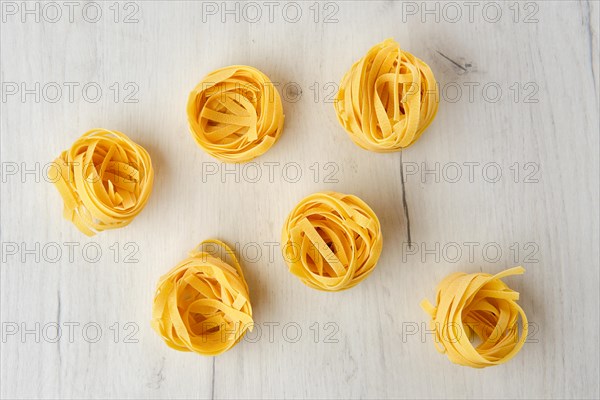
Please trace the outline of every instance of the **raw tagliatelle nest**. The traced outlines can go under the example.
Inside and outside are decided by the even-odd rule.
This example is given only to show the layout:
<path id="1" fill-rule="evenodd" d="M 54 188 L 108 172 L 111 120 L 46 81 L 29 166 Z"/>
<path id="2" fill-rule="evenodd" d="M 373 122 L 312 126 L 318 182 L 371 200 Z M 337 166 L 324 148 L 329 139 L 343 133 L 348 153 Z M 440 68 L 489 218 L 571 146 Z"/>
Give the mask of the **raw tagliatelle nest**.
<path id="1" fill-rule="evenodd" d="M 377 152 L 393 152 L 414 144 L 433 120 L 437 112 L 439 100 L 438 87 L 432 71 L 426 63 L 404 50 L 392 39 L 388 39 L 372 47 L 365 56 L 355 63 L 342 79 L 334 104 L 338 119 L 353 141 L 362 148 Z"/>
<path id="2" fill-rule="evenodd" d="M 510 289 L 501 279 L 507 276 L 524 273 L 524 267 L 515 267 L 494 275 L 483 273 L 455 273 L 448 276 L 438 285 L 435 306 L 425 299 L 421 304 L 422 308 L 432 317 L 431 328 L 435 331 L 436 337 L 435 345 L 439 352 L 446 353 L 449 359 L 456 364 L 477 368 L 481 368 L 505 363 L 517 354 L 527 339 L 528 331 L 528 322 L 524 311 L 517 303 L 520 294 Z M 473 343 L 474 339 L 480 342 L 476 347 Z M 521 333 L 519 336 L 519 320 L 521 324 Z"/>
<path id="3" fill-rule="evenodd" d="M 150 157 L 146 150 L 134 142 L 121 132 L 103 129 L 93 129 L 83 135 L 67 150 L 62 152 L 52 165 L 48 172 L 48 177 L 55 185 L 64 200 L 64 217 L 75 224 L 78 229 L 90 237 L 103 230 L 120 228 L 129 224 L 141 211 L 148 201 L 153 185 L 154 173 Z"/>
<path id="4" fill-rule="evenodd" d="M 278 139 L 282 131 L 284 119 L 282 104 L 279 94 L 267 76 L 255 68 L 247 66 L 235 65 L 217 70 L 204 77 L 189 95 L 187 110 L 188 121 L 192 135 L 199 146 L 212 156 L 224 162 L 238 163 L 248 161 L 265 153 Z"/>
<path id="5" fill-rule="evenodd" d="M 383 240 L 379 220 L 371 208 L 358 197 L 334 192 L 312 194 L 301 201 L 289 215 L 283 227 L 281 243 L 284 258 L 291 272 L 309 287 L 326 291 L 338 291 L 348 289 L 358 284 L 372 272 L 380 256 Z"/>
<path id="6" fill-rule="evenodd" d="M 253 330 L 252 310 L 249 295 L 249 291 L 242 269 L 233 252 L 225 243 L 215 240 L 208 240 L 201 243 L 191 255 L 159 279 L 153 305 L 152 327 L 163 339 L 169 347 L 181 351 L 190 351 L 209 356 L 218 355 L 232 348 L 242 339 L 247 330 Z M 226 262 L 227 258 L 231 259 L 232 263 Z"/>

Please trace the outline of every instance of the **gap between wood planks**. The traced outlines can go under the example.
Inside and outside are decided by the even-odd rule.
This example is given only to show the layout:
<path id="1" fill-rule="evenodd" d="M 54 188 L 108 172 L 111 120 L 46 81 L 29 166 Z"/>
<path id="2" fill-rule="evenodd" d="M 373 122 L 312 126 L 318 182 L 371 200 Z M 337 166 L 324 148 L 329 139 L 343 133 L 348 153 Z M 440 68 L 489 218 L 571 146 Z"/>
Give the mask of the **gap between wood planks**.
<path id="1" fill-rule="evenodd" d="M 406 220 L 407 232 L 407 237 L 409 249 L 411 249 L 412 245 L 410 226 L 410 220 L 409 213 L 406 196 L 406 192 L 404 176 L 403 169 L 403 164 L 402 155 L 404 151 L 400 150 L 400 172 L 401 178 L 402 198 L 404 214 Z"/>

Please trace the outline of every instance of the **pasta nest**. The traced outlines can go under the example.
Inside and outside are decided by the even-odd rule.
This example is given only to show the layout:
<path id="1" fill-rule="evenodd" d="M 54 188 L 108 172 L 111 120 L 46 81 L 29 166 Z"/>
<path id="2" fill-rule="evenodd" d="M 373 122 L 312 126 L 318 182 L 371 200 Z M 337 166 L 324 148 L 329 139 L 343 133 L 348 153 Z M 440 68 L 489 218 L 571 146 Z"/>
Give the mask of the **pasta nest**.
<path id="1" fill-rule="evenodd" d="M 134 142 L 121 132 L 103 129 L 93 129 L 83 135 L 67 150 L 62 152 L 49 169 L 48 176 L 54 183 L 64 201 L 64 217 L 73 223 L 80 231 L 89 236 L 108 229 L 115 229 L 128 225 L 142 210 L 148 201 L 153 185 L 154 173 L 150 157 L 145 149 Z"/>
<path id="2" fill-rule="evenodd" d="M 524 273 L 524 267 L 514 267 L 494 275 L 483 273 L 455 273 L 448 276 L 438 285 L 435 306 L 425 299 L 421 304 L 422 308 L 432 317 L 431 328 L 435 331 L 436 337 L 435 345 L 439 352 L 446 353 L 451 362 L 461 365 L 476 368 L 481 368 L 505 363 L 517 354 L 527 339 L 528 331 L 528 322 L 524 311 L 517 303 L 520 294 L 510 289 L 501 279 L 507 276 Z M 519 336 L 519 320 L 521 321 L 522 331 Z M 473 343 L 476 339 L 480 342 L 475 348 Z"/>
<path id="3" fill-rule="evenodd" d="M 354 142 L 362 148 L 377 152 L 394 152 L 414 144 L 433 120 L 437 112 L 439 100 L 438 87 L 432 71 L 428 65 L 408 52 L 401 50 L 399 44 L 392 39 L 388 39 L 372 47 L 365 56 L 355 63 L 342 79 L 334 104 L 338 120 Z"/>
<path id="4" fill-rule="evenodd" d="M 203 242 L 183 261 L 159 279 L 154 297 L 152 327 L 162 338 L 169 347 L 181 351 L 189 351 L 208 356 L 218 355 L 234 347 L 253 326 L 252 311 L 249 296 L 249 291 L 242 269 L 233 252 L 225 243 L 217 240 L 208 240 Z M 225 261 L 226 255 L 232 259 L 231 264 Z M 210 244 L 212 250 L 206 250 Z"/>
<path id="5" fill-rule="evenodd" d="M 366 278 L 373 270 L 381 254 L 383 240 L 379 220 L 371 208 L 358 197 L 334 192 L 312 194 L 301 201 L 289 215 L 284 225 L 281 238 L 283 256 L 291 272 L 309 287 L 325 291 L 338 291 L 352 288 Z"/>
<path id="6" fill-rule="evenodd" d="M 210 73 L 196 86 L 189 96 L 187 108 L 187 115 L 191 133 L 199 146 L 212 156 L 224 162 L 237 163 L 248 161 L 265 153 L 278 139 L 282 131 L 284 119 L 282 104 L 279 93 L 267 76 L 255 68 L 247 66 L 236 65 L 223 68 Z"/>

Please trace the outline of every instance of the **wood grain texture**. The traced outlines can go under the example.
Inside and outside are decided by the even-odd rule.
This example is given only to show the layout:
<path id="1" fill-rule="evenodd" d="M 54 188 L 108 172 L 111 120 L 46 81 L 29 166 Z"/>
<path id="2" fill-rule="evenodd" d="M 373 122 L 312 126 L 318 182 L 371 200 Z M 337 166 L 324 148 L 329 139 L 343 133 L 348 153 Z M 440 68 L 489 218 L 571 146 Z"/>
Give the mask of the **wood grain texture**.
<path id="1" fill-rule="evenodd" d="M 477 5 L 470 20 L 465 4 L 458 2 L 462 15 L 457 21 L 449 3 L 427 3 L 434 14 L 424 13 L 422 2 L 356 1 L 322 3 L 296 2 L 303 14 L 296 24 L 293 9 L 282 15 L 286 3 L 277 3 L 271 22 L 266 4 L 258 2 L 263 17 L 226 15 L 221 7 L 245 7 L 241 2 L 153 1 L 117 4 L 118 23 L 113 2 L 97 3 L 103 13 L 98 22 L 89 23 L 80 14 L 86 3 L 78 3 L 72 23 L 63 4 L 59 21 L 35 20 L 3 2 L 0 47 L 2 92 L 0 157 L 2 161 L 0 307 L 2 325 L 0 395 L 9 398 L 599 398 L 599 333 L 599 152 L 598 3 L 561 1 L 516 3 L 500 3 Z M 248 279 L 258 331 L 227 353 L 213 359 L 169 350 L 149 326 L 155 282 L 201 240 L 217 237 L 238 247 Z M 430 64 L 443 90 L 438 117 L 417 144 L 399 154 L 374 154 L 356 147 L 338 124 L 329 98 L 344 73 L 371 45 L 392 36 L 406 49 Z M 129 227 L 87 239 L 61 217 L 62 202 L 56 190 L 40 176 L 43 168 L 80 135 L 95 126 L 123 131 L 150 151 L 156 172 L 154 191 L 146 208 Z M 456 366 L 435 351 L 431 334 L 423 330 L 428 319 L 418 304 L 423 297 L 433 298 L 436 284 L 451 271 L 495 272 L 522 263 L 527 274 L 509 279 L 535 330 L 519 355 L 508 364 L 479 371 Z M 276 245 L 285 216 L 302 197 L 326 189 L 356 194 L 372 207 L 381 219 L 385 246 L 378 266 L 367 280 L 348 292 L 328 294 L 308 289 L 289 273 Z M 281 85 L 286 124 L 280 141 L 250 167 L 224 167 L 199 149 L 188 133 L 185 112 L 187 94 L 208 71 L 231 64 L 252 64 Z M 103 90 L 97 103 L 85 98 L 81 88 L 92 81 Z M 31 93 L 22 100 L 22 84 L 32 89 L 40 82 L 40 101 Z M 62 86 L 62 97 L 53 103 L 54 93 L 50 82 Z M 503 11 L 498 23 L 489 20 L 497 6 Z M 67 83 L 76 83 L 73 102 L 68 97 Z M 135 87 L 137 103 L 123 102 Z M 61 338 L 55 341 L 55 324 L 62 328 Z M 127 14 L 139 22 L 122 23 Z M 327 14 L 338 22 L 323 23 Z"/>

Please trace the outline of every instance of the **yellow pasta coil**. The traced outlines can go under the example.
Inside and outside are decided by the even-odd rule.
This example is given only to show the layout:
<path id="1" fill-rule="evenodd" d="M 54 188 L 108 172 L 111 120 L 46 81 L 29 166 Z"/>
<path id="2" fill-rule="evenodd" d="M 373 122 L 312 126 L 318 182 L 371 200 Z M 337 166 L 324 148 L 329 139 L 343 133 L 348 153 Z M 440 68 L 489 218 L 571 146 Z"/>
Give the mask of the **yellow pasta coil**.
<path id="1" fill-rule="evenodd" d="M 393 152 L 408 147 L 417 141 L 424 131 L 432 122 L 437 112 L 439 100 L 438 87 L 432 71 L 426 63 L 400 48 L 399 44 L 392 39 L 388 39 L 372 47 L 365 56 L 354 64 L 342 79 L 334 104 L 339 122 L 357 145 L 365 149 L 377 152 Z"/>
<path id="2" fill-rule="evenodd" d="M 218 355 L 234 347 L 253 326 L 252 311 L 249 295 L 249 290 L 240 265 L 233 251 L 223 242 L 216 240 L 208 240 L 201 243 L 187 258 L 159 279 L 154 299 L 151 326 L 163 339 L 168 346 L 179 351 L 189 351 L 208 356 Z M 227 257 L 231 259 L 231 264 L 226 261 Z"/>
<path id="3" fill-rule="evenodd" d="M 194 89 L 189 95 L 187 113 L 190 130 L 197 144 L 208 153 L 223 162 L 236 163 L 246 162 L 265 153 L 278 139 L 282 131 L 284 120 L 282 104 L 279 93 L 267 76 L 255 68 L 249 66 L 235 65 L 217 70 L 207 75 Z"/>
<path id="4" fill-rule="evenodd" d="M 283 256 L 291 272 L 309 287 L 325 291 L 341 291 L 355 286 L 367 277 L 373 270 L 379 258 L 382 248 L 383 240 L 379 220 L 371 208 L 358 197 L 334 192 L 314 193 L 303 199 L 289 215 L 283 227 L 281 240 Z"/>
<path id="5" fill-rule="evenodd" d="M 148 201 L 153 185 L 154 173 L 150 157 L 146 150 L 134 142 L 121 132 L 103 129 L 93 129 L 83 135 L 67 150 L 62 152 L 49 169 L 48 176 L 54 183 L 64 201 L 64 217 L 71 222 L 84 234 L 91 236 L 103 230 L 120 228 L 129 224 L 141 211 Z"/>
<path id="6" fill-rule="evenodd" d="M 501 279 L 511 275 L 523 274 L 526 270 L 521 267 L 513 267 L 495 275 L 484 273 L 455 273 L 448 276 L 438 285 L 435 307 L 427 300 L 422 300 L 421 307 L 432 317 L 431 326 L 436 335 L 436 347 L 439 352 L 446 353 L 448 358 L 454 363 L 475 368 L 482 368 L 507 362 L 517 354 L 527 339 L 528 331 L 528 322 L 524 311 L 517 303 L 520 294 L 510 289 Z M 475 347 L 473 343 L 475 336 L 480 343 Z M 521 323 L 521 335 L 519 335 L 519 319 Z"/>

